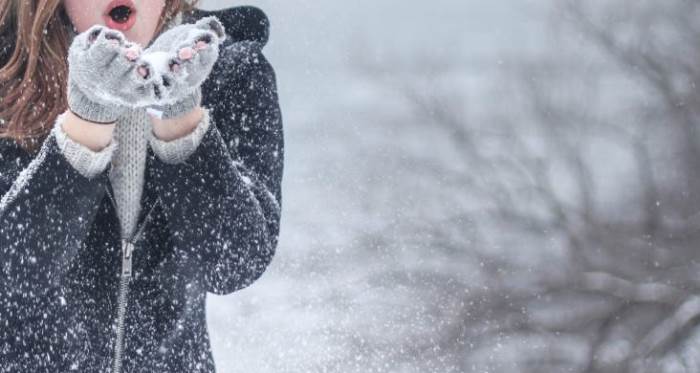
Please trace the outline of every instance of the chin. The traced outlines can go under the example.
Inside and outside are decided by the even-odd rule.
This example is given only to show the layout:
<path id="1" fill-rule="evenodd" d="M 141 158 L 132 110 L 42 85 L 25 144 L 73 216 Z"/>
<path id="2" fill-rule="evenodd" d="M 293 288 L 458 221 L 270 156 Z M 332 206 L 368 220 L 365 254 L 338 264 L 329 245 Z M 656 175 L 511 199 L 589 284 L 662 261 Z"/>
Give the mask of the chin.
<path id="1" fill-rule="evenodd" d="M 124 32 L 124 36 L 130 41 L 138 44 L 142 46 L 142 47 L 146 47 L 150 42 L 152 38 L 152 35 L 145 35 L 144 33 L 140 32 L 137 30 L 131 30 L 133 31 Z"/>

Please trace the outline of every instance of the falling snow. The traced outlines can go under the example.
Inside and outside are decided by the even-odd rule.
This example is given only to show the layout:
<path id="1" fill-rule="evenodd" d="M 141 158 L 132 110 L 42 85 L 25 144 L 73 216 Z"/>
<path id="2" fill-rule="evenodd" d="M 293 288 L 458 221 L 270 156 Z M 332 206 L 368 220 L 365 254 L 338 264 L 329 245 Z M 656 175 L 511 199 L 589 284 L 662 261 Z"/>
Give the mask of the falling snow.
<path id="1" fill-rule="evenodd" d="M 9 139 L 0 139 L 0 271 L 0 373 L 26 371 L 111 372 L 117 347 L 123 347 L 121 372 L 324 373 L 699 372 L 700 343 L 697 236 L 700 207 L 700 102 L 697 98 L 700 3 L 689 1 L 519 1 L 497 2 L 441 0 L 426 2 L 360 0 L 344 2 L 252 0 L 266 15 L 251 9 L 222 20 L 228 33 L 217 63 L 201 90 L 211 123 L 194 152 L 180 162 L 167 162 L 149 150 L 138 241 L 132 246 L 119 240 L 120 223 L 106 174 L 86 179 L 63 158 L 53 132 L 31 157 Z M 167 75 L 170 61 L 161 52 L 146 56 L 157 76 Z M 203 0 L 207 10 L 232 6 L 223 0 Z M 0 57 L 7 55 L 9 46 L 2 42 Z"/>

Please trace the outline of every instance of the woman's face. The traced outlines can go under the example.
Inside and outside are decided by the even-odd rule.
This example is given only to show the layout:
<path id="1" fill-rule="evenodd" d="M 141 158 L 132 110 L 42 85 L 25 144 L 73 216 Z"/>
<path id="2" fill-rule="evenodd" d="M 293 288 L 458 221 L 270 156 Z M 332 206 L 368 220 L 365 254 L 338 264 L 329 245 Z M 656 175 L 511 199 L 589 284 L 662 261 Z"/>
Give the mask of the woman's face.
<path id="1" fill-rule="evenodd" d="M 145 47 L 153 38 L 165 5 L 165 0 L 63 0 L 66 11 L 76 29 L 80 33 L 97 24 L 121 31 L 130 41 L 135 42 Z"/>

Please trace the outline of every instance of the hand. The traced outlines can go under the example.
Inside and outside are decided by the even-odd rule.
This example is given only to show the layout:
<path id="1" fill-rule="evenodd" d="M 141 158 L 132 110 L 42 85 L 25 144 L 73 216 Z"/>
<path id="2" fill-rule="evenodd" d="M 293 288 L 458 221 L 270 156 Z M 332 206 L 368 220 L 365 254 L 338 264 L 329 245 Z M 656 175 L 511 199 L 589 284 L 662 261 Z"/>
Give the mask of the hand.
<path id="1" fill-rule="evenodd" d="M 157 90 L 156 86 L 157 80 L 149 63 L 140 59 L 141 50 L 138 45 L 127 41 L 121 32 L 97 25 L 76 36 L 70 46 L 68 58 L 69 69 L 68 90 L 68 104 L 71 111 L 83 119 L 97 123 L 113 123 L 129 107 L 144 106 L 155 102 Z"/>
<path id="2" fill-rule="evenodd" d="M 154 68 L 155 74 L 160 76 L 160 99 L 156 105 L 151 106 L 151 113 L 158 113 L 161 119 L 168 119 L 180 116 L 191 111 L 200 104 L 201 98 L 200 86 L 209 75 L 218 57 L 220 44 L 225 40 L 225 31 L 223 26 L 216 17 L 206 17 L 193 24 L 186 24 L 177 26 L 161 34 L 144 53 L 142 58 Z"/>

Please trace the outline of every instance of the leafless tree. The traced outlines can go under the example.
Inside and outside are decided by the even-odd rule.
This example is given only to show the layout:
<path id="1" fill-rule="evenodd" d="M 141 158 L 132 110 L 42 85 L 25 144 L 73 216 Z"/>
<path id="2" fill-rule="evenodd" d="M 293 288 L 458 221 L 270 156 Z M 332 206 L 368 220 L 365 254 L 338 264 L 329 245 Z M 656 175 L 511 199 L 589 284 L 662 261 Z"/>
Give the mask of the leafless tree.
<path id="1" fill-rule="evenodd" d="M 415 112 L 405 130 L 420 133 L 426 126 L 442 136 L 434 157 L 402 157 L 405 167 L 424 177 L 438 181 L 431 189 L 451 201 L 430 224 L 408 218 L 397 230 L 431 248 L 430 254 L 451 263 L 477 264 L 482 276 L 476 285 L 455 266 L 445 266 L 442 274 L 426 264 L 395 271 L 393 282 L 425 287 L 436 303 L 430 314 L 442 317 L 435 339 L 404 342 L 414 356 L 432 356 L 438 349 L 458 371 L 549 372 L 700 372 L 700 267 L 697 260 L 700 243 L 700 98 L 697 86 L 700 76 L 700 2 L 676 0 L 664 1 L 567 1 L 554 8 L 553 34 L 558 35 L 545 53 L 529 59 L 519 56 L 509 57 L 492 92 L 491 106 L 476 115 L 450 74 L 462 64 L 429 58 L 406 62 L 401 72 L 383 70 L 370 63 L 358 65 L 365 75 L 403 95 Z M 378 234 L 367 240 L 385 240 L 371 247 L 392 246 L 386 235 Z"/>

